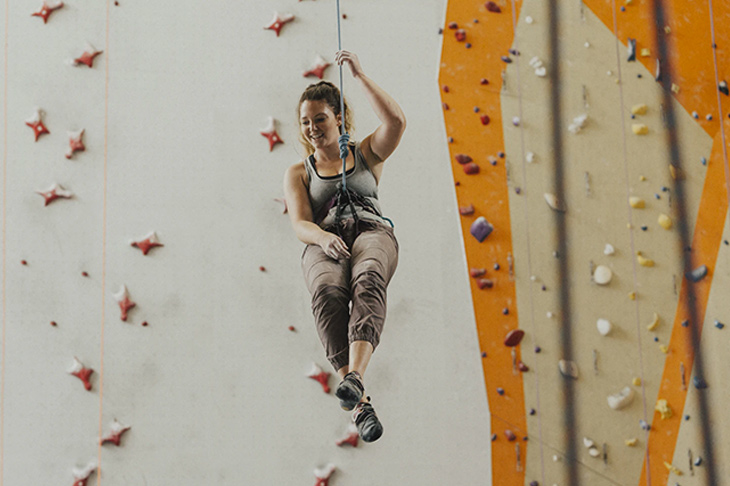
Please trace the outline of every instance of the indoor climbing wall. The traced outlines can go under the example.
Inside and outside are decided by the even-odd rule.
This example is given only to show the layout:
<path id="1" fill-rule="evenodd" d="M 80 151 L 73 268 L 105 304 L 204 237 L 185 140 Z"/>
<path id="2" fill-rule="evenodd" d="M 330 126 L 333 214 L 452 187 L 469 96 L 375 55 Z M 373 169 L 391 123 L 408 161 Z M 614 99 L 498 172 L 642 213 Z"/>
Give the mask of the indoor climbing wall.
<path id="1" fill-rule="evenodd" d="M 460 238 L 437 84 L 445 0 L 342 2 L 342 46 L 358 55 L 366 73 L 399 102 L 409 123 L 401 145 L 386 164 L 380 188 L 381 207 L 395 223 L 401 251 L 399 266 L 390 286 L 387 324 L 365 379 L 385 431 L 378 443 L 364 444 L 353 439 L 349 414 L 341 410 L 333 392 L 337 384 L 317 337 L 299 261 L 304 246 L 294 236 L 282 197 L 284 170 L 301 159 L 296 108 L 302 89 L 321 78 L 338 82 L 338 67 L 331 65 L 338 44 L 335 0 L 218 1 L 128 0 L 6 0 L 0 3 L 0 36 L 3 40 L 2 112 L 2 335 L 0 370 L 0 485 L 51 484 L 73 486 L 166 484 L 368 486 L 374 484 L 481 484 L 491 478 L 489 416 Z M 372 132 L 379 123 L 360 88 L 346 70 L 344 87 L 354 112 L 357 141 Z"/>
<path id="2" fill-rule="evenodd" d="M 730 288 L 728 199 L 730 179 L 727 150 L 728 118 L 727 77 L 730 7 L 724 3 L 667 1 L 667 22 L 657 28 L 670 47 L 670 58 L 660 60 L 655 40 L 653 3 L 646 0 L 560 2 L 560 60 L 551 59 L 548 50 L 548 2 L 503 0 L 484 2 L 449 2 L 446 15 L 439 81 L 448 144 L 455 181 L 491 419 L 493 483 L 503 485 L 567 485 L 566 438 L 562 389 L 564 380 L 573 380 L 579 485 L 709 485 L 707 455 L 713 453 L 716 484 L 726 484 L 728 475 L 730 422 L 722 419 L 729 392 L 723 384 Z M 559 68 L 562 74 L 561 95 L 565 177 L 565 194 L 555 195 L 550 94 L 551 72 Z M 682 167 L 671 166 L 661 81 L 669 76 Z M 573 360 L 562 357 L 560 286 L 570 286 Z M 682 181 L 691 246 L 683 250 L 678 235 L 676 180 Z M 707 399 L 712 435 L 712 451 L 705 450 L 698 406 L 700 392 Z M 705 370 L 704 380 L 695 375 L 691 331 L 699 332 Z M 567 254 L 557 253 L 555 211 L 565 217 Z M 566 282 L 558 278 L 558 259 L 568 259 L 571 272 Z M 699 318 L 693 323 L 686 308 L 691 289 Z M 695 267 L 685 272 L 681 252 L 691 250 Z"/>

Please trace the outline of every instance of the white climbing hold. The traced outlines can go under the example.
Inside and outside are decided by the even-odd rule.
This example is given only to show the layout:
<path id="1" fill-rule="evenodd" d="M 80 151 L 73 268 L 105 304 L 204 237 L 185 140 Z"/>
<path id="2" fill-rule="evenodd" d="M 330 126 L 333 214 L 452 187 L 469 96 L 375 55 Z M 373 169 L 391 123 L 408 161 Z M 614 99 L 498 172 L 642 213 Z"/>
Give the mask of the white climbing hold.
<path id="1" fill-rule="evenodd" d="M 543 66 L 535 69 L 535 74 L 539 77 L 545 77 L 547 74 L 546 69 L 547 68 Z"/>
<path id="2" fill-rule="evenodd" d="M 632 439 L 627 439 L 624 441 L 626 446 L 630 447 L 634 447 L 638 442 L 638 439 L 636 438 L 630 438 Z"/>
<path id="3" fill-rule="evenodd" d="M 554 313 L 550 311 L 549 310 L 546 314 L 547 319 L 548 318 L 552 318 L 554 317 Z"/>
<path id="4" fill-rule="evenodd" d="M 608 243 L 607 243 L 604 249 L 604 254 L 608 256 L 613 255 L 615 252 L 614 246 Z"/>
<path id="5" fill-rule="evenodd" d="M 528 152 L 526 155 L 526 161 L 529 163 L 533 163 L 535 159 L 535 154 L 532 152 Z"/>
<path id="6" fill-rule="evenodd" d="M 672 228 L 673 223 L 671 219 L 668 215 L 664 214 L 660 214 L 658 218 L 658 223 L 660 226 L 666 230 L 668 230 Z"/>
<path id="7" fill-rule="evenodd" d="M 562 202 L 555 194 L 551 193 L 545 193 L 544 196 L 545 200 L 549 206 L 551 208 L 556 211 L 561 212 L 565 212 L 566 208 Z"/>
<path id="8" fill-rule="evenodd" d="M 562 375 L 566 377 L 570 377 L 574 379 L 577 379 L 579 375 L 578 367 L 576 363 L 572 361 L 561 359 L 559 362 L 559 369 Z"/>
<path id="9" fill-rule="evenodd" d="M 586 437 L 583 438 L 583 443 L 586 448 L 589 448 L 594 447 L 595 444 L 594 441 Z"/>
<path id="10" fill-rule="evenodd" d="M 600 285 L 607 285 L 612 279 L 612 273 L 611 269 L 606 266 L 602 265 L 598 265 L 594 271 L 593 278 L 596 283 Z"/>
<path id="11" fill-rule="evenodd" d="M 627 386 L 623 388 L 620 392 L 607 396 L 607 401 L 610 408 L 614 410 L 619 410 L 625 408 L 633 402 L 635 395 L 635 393 L 633 389 Z"/>
<path id="12" fill-rule="evenodd" d="M 612 325 L 610 321 L 602 318 L 597 320 L 597 328 L 599 332 L 602 336 L 606 336 L 610 333 L 612 329 Z"/>
<path id="13" fill-rule="evenodd" d="M 530 16 L 526 16 L 525 18 L 525 22 L 528 24 L 532 24 L 534 23 L 534 19 Z"/>
<path id="14" fill-rule="evenodd" d="M 588 451 L 591 456 L 595 458 L 599 457 L 601 454 L 601 453 L 598 448 L 594 447 L 590 447 Z"/>
<path id="15" fill-rule="evenodd" d="M 569 125 L 568 129 L 571 133 L 576 134 L 584 127 L 586 123 L 588 118 L 588 114 L 583 114 L 574 118 L 572 123 Z"/>
<path id="16" fill-rule="evenodd" d="M 590 46 L 590 44 L 587 40 L 584 44 L 585 49 L 586 48 L 589 48 Z"/>

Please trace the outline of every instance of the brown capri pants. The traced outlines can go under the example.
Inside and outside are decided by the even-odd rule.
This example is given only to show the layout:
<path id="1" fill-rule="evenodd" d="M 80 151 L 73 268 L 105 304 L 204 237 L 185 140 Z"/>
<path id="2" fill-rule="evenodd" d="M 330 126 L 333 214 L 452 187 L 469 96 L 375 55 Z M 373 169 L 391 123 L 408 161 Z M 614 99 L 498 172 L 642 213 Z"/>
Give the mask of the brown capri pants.
<path id="1" fill-rule="evenodd" d="M 312 297 L 312 309 L 318 334 L 325 349 L 327 358 L 336 371 L 349 364 L 349 344 L 355 341 L 368 341 L 376 348 L 380 340 L 386 315 L 386 289 L 396 269 L 398 258 L 398 244 L 392 228 L 383 224 L 360 221 L 359 231 L 355 231 L 353 219 L 342 221 L 344 240 L 352 257 L 348 259 L 335 260 L 325 254 L 319 245 L 307 245 L 302 255 L 302 269 L 308 289 Z"/>

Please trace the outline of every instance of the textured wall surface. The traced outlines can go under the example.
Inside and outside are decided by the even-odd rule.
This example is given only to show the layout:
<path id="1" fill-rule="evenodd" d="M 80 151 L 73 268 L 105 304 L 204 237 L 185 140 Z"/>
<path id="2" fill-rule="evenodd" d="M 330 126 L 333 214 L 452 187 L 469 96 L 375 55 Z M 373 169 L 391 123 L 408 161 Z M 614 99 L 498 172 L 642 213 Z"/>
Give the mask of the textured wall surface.
<path id="1" fill-rule="evenodd" d="M 337 47 L 334 1 L 231 2 L 151 1 L 68 2 L 43 24 L 36 0 L 12 1 L 0 8 L 2 36 L 6 41 L 2 101 L 3 144 L 2 429 L 2 484 L 73 484 L 72 468 L 95 462 L 102 468 L 88 484 L 314 484 L 313 468 L 332 462 L 338 468 L 331 485 L 414 484 L 485 484 L 491 475 L 489 419 L 436 78 L 445 4 L 444 0 L 343 2 L 343 46 L 359 55 L 365 71 L 401 104 L 409 123 L 401 145 L 386 164 L 380 191 L 383 209 L 395 222 L 401 249 L 400 265 L 390 287 L 387 327 L 367 374 L 368 387 L 386 431 L 381 441 L 353 449 L 336 447 L 350 420 L 334 398 L 305 376 L 314 362 L 330 371 L 314 329 L 298 259 L 302 250 L 279 203 L 284 169 L 300 159 L 295 108 L 300 92 L 314 79 L 301 77 L 319 54 L 331 60 Z M 344 89 L 354 109 L 358 140 L 375 129 L 378 120 L 349 76 Z M 118 447 L 98 444 L 114 418 L 131 427 Z M 75 356 L 93 370 L 91 392 L 67 372 Z M 33 132 L 23 123 L 40 107 L 50 133 L 33 142 Z M 129 243 L 155 230 L 163 245 L 145 256 Z M 123 323 L 114 295 L 123 284 L 137 305 Z M 67 132 L 83 129 L 86 150 L 66 160 Z M 40 192 L 55 182 L 75 195 L 44 206 Z M 268 142 L 259 133 L 272 115 L 284 142 L 269 152 Z M 102 52 L 90 68 L 66 63 L 82 53 L 87 41 Z M 275 10 L 297 16 L 277 35 L 265 29 Z M 325 79 L 337 81 L 337 68 L 329 67 Z"/>

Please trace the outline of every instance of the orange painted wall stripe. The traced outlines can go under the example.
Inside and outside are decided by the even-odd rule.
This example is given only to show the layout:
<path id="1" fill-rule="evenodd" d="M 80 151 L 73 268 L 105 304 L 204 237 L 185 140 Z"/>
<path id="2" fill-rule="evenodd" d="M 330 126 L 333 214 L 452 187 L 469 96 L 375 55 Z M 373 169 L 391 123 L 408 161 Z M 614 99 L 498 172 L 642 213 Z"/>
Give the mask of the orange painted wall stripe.
<path id="1" fill-rule="evenodd" d="M 459 206 L 474 205 L 475 213 L 471 216 L 461 216 L 462 231 L 468 267 L 487 268 L 488 277 L 494 281 L 494 288 L 482 290 L 471 279 L 471 289 L 480 348 L 488 356 L 482 360 L 491 418 L 491 431 L 499 437 L 492 444 L 492 483 L 503 486 L 523 485 L 527 442 L 523 440 L 527 433 L 522 375 L 514 373 L 511 349 L 503 344 L 506 333 L 518 327 L 515 284 L 510 275 L 508 256 L 512 254 L 512 242 L 507 177 L 504 159 L 496 157 L 504 148 L 500 93 L 502 72 L 505 66 L 500 56 L 507 55 L 513 41 L 512 4 L 510 0 L 496 1 L 502 13 L 487 12 L 484 1 L 461 1 L 448 1 L 439 78 L 442 100 L 449 108 L 443 110 L 447 136 L 454 138 L 449 147 Z M 494 227 L 494 232 L 481 244 L 470 233 L 470 225 L 478 216 L 484 216 Z M 480 167 L 480 174 L 466 175 L 455 159 L 456 154 L 468 154 Z M 463 43 L 456 40 L 455 31 L 447 26 L 454 21 L 467 34 Z M 507 441 L 504 430 L 511 430 L 518 438 L 514 441 Z M 485 126 L 479 119 L 485 114 L 492 120 Z M 496 167 L 487 162 L 489 157 L 497 158 Z M 497 394 L 497 387 L 505 389 L 504 395 Z M 483 77 L 489 81 L 488 85 L 479 84 Z M 518 470 L 517 447 L 522 467 Z M 500 271 L 493 270 L 494 263 L 499 263 Z M 518 13 L 522 2 L 517 1 Z M 502 314 L 506 307 L 509 315 Z M 519 360 L 519 346 L 516 350 Z"/>
<path id="2" fill-rule="evenodd" d="M 706 2 L 693 3 L 691 8 L 682 0 L 665 0 L 670 31 L 667 35 L 672 56 L 673 81 L 680 88 L 675 97 L 688 113 L 695 111 L 701 114 L 699 124 L 714 140 L 713 147 L 707 170 L 692 242 L 693 253 L 698 264 L 706 264 L 710 270 L 708 277 L 695 285 L 696 300 L 699 322 L 695 323 L 701 332 L 712 283 L 712 273 L 718 256 L 728 204 L 725 182 L 723 147 L 717 111 L 717 88 L 715 84 L 709 11 Z M 688 380 L 691 373 L 694 357 L 689 329 L 681 327 L 681 322 L 688 318 L 686 306 L 688 281 L 683 279 L 670 342 L 670 351 L 665 362 L 658 398 L 665 398 L 676 412 L 684 409 L 687 393 L 681 389 L 680 363 L 684 363 Z M 652 57 L 636 57 L 653 73 L 656 65 L 656 47 L 652 6 L 649 1 L 628 5 L 623 13 L 618 8 L 621 3 L 617 2 L 618 37 L 625 45 L 629 37 L 637 40 L 637 51 L 644 47 L 651 49 Z M 667 484 L 669 473 L 663 463 L 672 461 L 681 422 L 681 412 L 669 419 L 663 420 L 655 413 L 648 445 L 650 484 Z M 613 31 L 613 13 L 610 0 L 583 0 L 611 31 Z M 725 23 L 717 23 L 715 26 L 717 45 L 730 45 L 730 31 Z M 715 5 L 715 18 L 723 18 L 730 14 L 730 3 L 718 1 Z M 727 65 L 728 55 L 722 50 L 717 50 L 720 79 L 724 78 L 723 67 Z M 638 484 L 647 485 L 646 461 Z M 713 120 L 705 120 L 705 114 L 713 114 Z M 730 128 L 730 123 L 724 122 L 726 131 Z"/>

